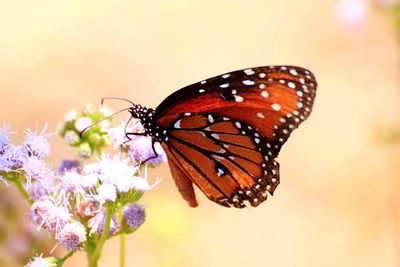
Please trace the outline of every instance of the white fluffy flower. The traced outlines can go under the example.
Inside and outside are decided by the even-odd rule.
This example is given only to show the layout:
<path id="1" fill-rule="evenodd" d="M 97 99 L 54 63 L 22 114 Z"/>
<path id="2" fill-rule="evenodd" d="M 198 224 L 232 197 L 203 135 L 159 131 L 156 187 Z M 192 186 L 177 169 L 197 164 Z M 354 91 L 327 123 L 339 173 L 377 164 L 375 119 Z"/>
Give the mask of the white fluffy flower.
<path id="1" fill-rule="evenodd" d="M 115 201 L 117 196 L 117 192 L 115 186 L 114 186 L 110 184 L 101 184 L 97 189 L 97 193 L 96 198 L 101 204 L 106 202 L 109 201 Z"/>
<path id="2" fill-rule="evenodd" d="M 75 126 L 78 131 L 80 132 L 84 130 L 85 128 L 89 127 L 93 123 L 91 118 L 87 117 L 83 117 L 79 118 L 75 123 Z"/>
<path id="3" fill-rule="evenodd" d="M 76 110 L 72 110 L 68 112 L 65 116 L 65 120 L 66 122 L 70 122 L 77 118 L 78 112 Z"/>

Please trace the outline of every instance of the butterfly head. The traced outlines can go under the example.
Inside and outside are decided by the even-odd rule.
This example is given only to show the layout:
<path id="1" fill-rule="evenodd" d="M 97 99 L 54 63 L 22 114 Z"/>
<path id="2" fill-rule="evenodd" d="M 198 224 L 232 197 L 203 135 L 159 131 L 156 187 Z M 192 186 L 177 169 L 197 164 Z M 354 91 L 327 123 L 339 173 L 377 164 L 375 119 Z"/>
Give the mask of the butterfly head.
<path id="1" fill-rule="evenodd" d="M 130 113 L 134 119 L 138 119 L 144 128 L 146 134 L 153 138 L 153 140 L 157 141 L 158 142 L 167 141 L 168 139 L 167 131 L 158 125 L 153 121 L 153 116 L 155 112 L 155 110 L 151 108 L 144 107 L 138 104 L 134 104 L 129 110 Z"/>
<path id="2" fill-rule="evenodd" d="M 149 116 L 148 113 L 149 109 L 140 105 L 141 104 L 133 104 L 133 106 L 129 108 L 129 111 L 133 118 L 138 119 L 140 119 L 147 116 L 147 117 Z"/>
<path id="3" fill-rule="evenodd" d="M 147 124 L 149 127 L 152 121 L 152 117 L 154 113 L 155 110 L 151 108 L 144 107 L 139 104 L 133 104 L 133 106 L 129 108 L 129 111 L 133 118 L 135 119 L 139 119 L 145 128 L 146 128 Z"/>

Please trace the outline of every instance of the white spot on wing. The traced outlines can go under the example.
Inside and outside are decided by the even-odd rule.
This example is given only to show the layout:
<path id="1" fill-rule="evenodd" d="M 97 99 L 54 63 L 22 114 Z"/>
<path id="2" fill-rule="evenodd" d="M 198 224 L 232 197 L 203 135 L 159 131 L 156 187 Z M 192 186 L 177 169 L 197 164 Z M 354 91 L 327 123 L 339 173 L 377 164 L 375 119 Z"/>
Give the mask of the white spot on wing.
<path id="1" fill-rule="evenodd" d="M 221 88 L 225 88 L 229 87 L 229 83 L 226 83 L 219 86 Z"/>
<path id="2" fill-rule="evenodd" d="M 179 120 L 175 122 L 174 127 L 176 129 L 180 129 L 180 124 L 181 120 Z"/>
<path id="3" fill-rule="evenodd" d="M 205 92 L 205 90 L 203 89 L 199 89 L 198 92 L 201 93 Z"/>
<path id="4" fill-rule="evenodd" d="M 282 108 L 281 107 L 280 105 L 275 103 L 276 104 L 272 104 L 271 106 L 274 110 L 278 111 Z"/>
<path id="5" fill-rule="evenodd" d="M 244 73 L 247 75 L 251 75 L 255 74 L 254 70 L 250 69 L 246 69 L 245 71 L 244 69 Z"/>
<path id="6" fill-rule="evenodd" d="M 288 86 L 293 89 L 297 87 L 296 86 L 295 83 L 291 82 L 288 82 Z"/>
<path id="7" fill-rule="evenodd" d="M 294 69 L 290 69 L 289 73 L 295 76 L 298 74 L 296 70 Z"/>
<path id="8" fill-rule="evenodd" d="M 242 96 L 234 95 L 236 103 L 237 102 L 243 102 L 244 100 L 244 98 Z"/>
<path id="9" fill-rule="evenodd" d="M 259 112 L 258 111 L 257 115 L 259 118 L 263 118 L 264 120 L 265 117 L 263 113 Z"/>
<path id="10" fill-rule="evenodd" d="M 269 94 L 267 91 L 263 91 L 261 94 L 262 97 L 267 98 L 268 98 Z"/>
<path id="11" fill-rule="evenodd" d="M 244 79 L 243 84 L 248 85 L 253 85 L 256 83 L 254 81 L 250 80 L 245 80 Z"/>
<path id="12" fill-rule="evenodd" d="M 221 76 L 223 77 L 222 78 L 226 79 L 227 78 L 231 76 L 231 74 L 225 74 Z"/>
<path id="13" fill-rule="evenodd" d="M 221 137 L 217 134 L 214 133 L 210 135 L 212 136 L 212 137 L 216 139 L 219 139 Z"/>
<path id="14" fill-rule="evenodd" d="M 207 117 L 209 122 L 212 123 L 214 122 L 214 119 L 212 115 L 208 115 L 208 117 Z"/>

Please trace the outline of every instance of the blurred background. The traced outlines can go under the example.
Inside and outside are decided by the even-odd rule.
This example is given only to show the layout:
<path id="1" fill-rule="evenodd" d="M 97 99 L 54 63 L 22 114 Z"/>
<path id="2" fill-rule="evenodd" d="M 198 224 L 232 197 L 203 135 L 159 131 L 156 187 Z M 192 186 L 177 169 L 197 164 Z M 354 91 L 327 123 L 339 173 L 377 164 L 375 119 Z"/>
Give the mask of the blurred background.
<path id="1" fill-rule="evenodd" d="M 87 104 L 98 106 L 101 98 L 107 96 L 123 97 L 153 108 L 175 90 L 200 80 L 232 70 L 262 65 L 288 64 L 306 67 L 313 71 L 319 83 L 313 114 L 292 136 L 284 147 L 278 159 L 281 165 L 281 183 L 273 197 L 259 207 L 240 210 L 223 208 L 209 201 L 198 191 L 200 206 L 195 209 L 189 208 L 177 192 L 166 164 L 151 172 L 149 177 L 162 177 L 163 181 L 140 201 L 147 207 L 147 221 L 135 234 L 128 236 L 128 267 L 234 266 L 400 266 L 400 184 L 399 101 L 400 88 L 398 32 L 396 21 L 397 1 L 330 0 L 210 1 L 193 0 L 145 1 L 70 1 L 64 0 L 22 1 L 0 2 L 0 121 L 8 121 L 16 131 L 43 126 L 46 121 L 53 132 L 71 108 L 79 110 Z M 0 266 L 21 266 L 17 259 L 24 258 L 30 235 L 17 226 L 0 229 Z M 19 205 L 20 212 L 12 214 L 23 224 L 26 219 L 24 202 L 10 188 L 2 189 L 0 209 L 3 215 L 9 205 Z M 60 137 L 53 136 L 51 163 L 55 168 L 61 159 L 76 157 L 76 151 L 66 146 Z M 119 253 L 118 237 L 107 242 L 100 266 L 117 266 Z M 87 266 L 85 254 L 77 254 L 64 266 Z M 43 255 L 48 255 L 54 243 L 48 243 Z M 115 110 L 121 107 L 121 103 L 115 103 Z"/>

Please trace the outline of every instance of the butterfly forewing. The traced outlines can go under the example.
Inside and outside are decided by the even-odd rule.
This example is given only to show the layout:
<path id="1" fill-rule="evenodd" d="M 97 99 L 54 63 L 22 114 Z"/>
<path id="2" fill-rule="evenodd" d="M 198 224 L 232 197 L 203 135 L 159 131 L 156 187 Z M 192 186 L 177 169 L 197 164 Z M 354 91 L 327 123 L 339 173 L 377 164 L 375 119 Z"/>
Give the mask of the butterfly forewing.
<path id="1" fill-rule="evenodd" d="M 310 115 L 317 85 L 313 74 L 306 69 L 290 66 L 270 66 L 241 70 L 214 77 L 186 87 L 174 93 L 164 100 L 157 108 L 154 115 L 154 122 L 168 131 L 169 139 L 162 145 L 167 153 L 169 160 L 173 162 L 176 174 L 196 184 L 208 198 L 224 206 L 244 207 L 247 200 L 252 206 L 256 206 L 267 198 L 267 192 L 272 194 L 279 182 L 279 166 L 275 159 L 284 143 L 295 128 Z M 185 199 L 190 203 L 195 201 L 194 193 Z"/>

